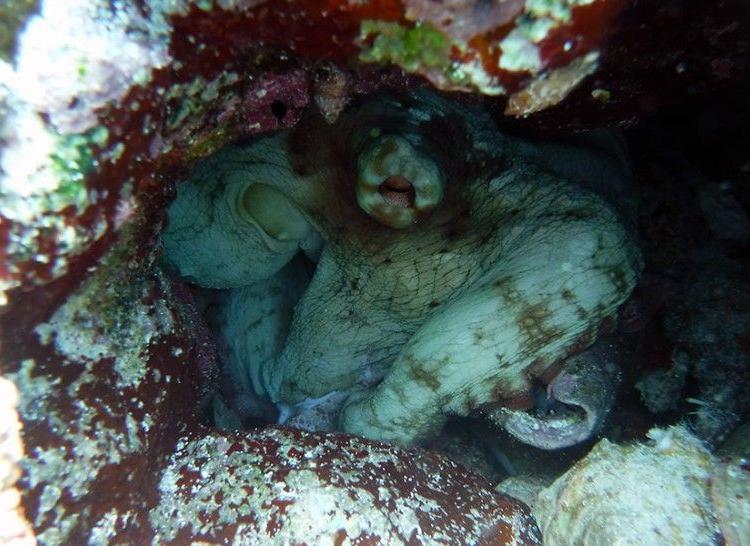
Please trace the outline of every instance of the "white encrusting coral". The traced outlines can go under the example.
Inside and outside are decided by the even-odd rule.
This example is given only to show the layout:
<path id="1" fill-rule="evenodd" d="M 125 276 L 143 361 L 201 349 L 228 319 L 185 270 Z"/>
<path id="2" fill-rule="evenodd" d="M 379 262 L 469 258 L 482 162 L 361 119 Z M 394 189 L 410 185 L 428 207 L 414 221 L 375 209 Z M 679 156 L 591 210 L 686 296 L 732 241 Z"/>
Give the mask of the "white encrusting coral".
<path id="1" fill-rule="evenodd" d="M 24 449 L 20 434 L 22 428 L 16 409 L 19 398 L 19 394 L 14 383 L 4 378 L 0 378 L 0 542 L 9 546 L 36 546 L 36 540 L 29 524 L 24 516 L 24 512 L 21 506 L 21 497 L 17 485 L 21 472 L 19 463 L 24 455 Z"/>

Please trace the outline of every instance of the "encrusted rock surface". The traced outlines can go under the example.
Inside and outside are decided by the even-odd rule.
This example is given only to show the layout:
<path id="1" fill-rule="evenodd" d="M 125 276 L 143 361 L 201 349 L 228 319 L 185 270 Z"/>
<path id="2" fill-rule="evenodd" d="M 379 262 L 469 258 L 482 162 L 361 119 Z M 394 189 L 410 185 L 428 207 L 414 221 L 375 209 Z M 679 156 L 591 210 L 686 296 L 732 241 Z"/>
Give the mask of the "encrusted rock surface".
<path id="1" fill-rule="evenodd" d="M 604 440 L 597 444 L 588 455 L 539 494 L 534 504 L 534 511 L 547 546 L 621 544 L 625 545 L 652 544 L 674 544 L 702 546 L 720 543 L 720 533 L 709 491 L 709 482 L 716 461 L 700 441 L 684 429 L 651 430 L 652 445 L 637 444 L 628 446 L 619 446 Z"/>
<path id="2" fill-rule="evenodd" d="M 649 545 L 673 544 L 686 545 L 746 545 L 750 532 L 750 472 L 747 459 L 726 456 L 721 459 L 710 452 L 704 443 L 682 426 L 674 426 L 666 429 L 651 429 L 647 442 L 634 442 L 621 445 L 603 439 L 563 474 L 553 479 L 542 469 L 535 474 L 521 473 L 502 480 L 496 490 L 522 500 L 530 506 L 542 533 L 545 546 Z"/>
<path id="3" fill-rule="evenodd" d="M 482 478 L 468 477 L 462 468 L 442 456 L 419 450 L 406 452 L 390 446 L 339 435 L 325 435 L 293 430 L 267 428 L 252 435 L 218 434 L 180 439 L 159 484 L 160 502 L 149 514 L 156 533 L 153 544 L 182 544 L 187 538 L 223 543 L 258 544 L 336 543 L 371 544 L 541 544 L 529 514 L 518 510 L 516 501 L 492 493 Z"/>

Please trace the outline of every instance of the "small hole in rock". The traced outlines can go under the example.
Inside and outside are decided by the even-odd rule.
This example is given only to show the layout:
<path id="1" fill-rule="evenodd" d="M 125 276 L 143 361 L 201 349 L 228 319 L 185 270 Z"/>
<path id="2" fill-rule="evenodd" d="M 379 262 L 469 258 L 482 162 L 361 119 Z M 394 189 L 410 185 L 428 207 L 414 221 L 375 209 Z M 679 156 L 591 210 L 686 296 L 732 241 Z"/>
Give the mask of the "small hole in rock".
<path id="1" fill-rule="evenodd" d="M 274 116 L 280 121 L 284 118 L 286 114 L 288 109 L 285 103 L 278 100 L 274 100 L 271 105 L 271 111 Z"/>

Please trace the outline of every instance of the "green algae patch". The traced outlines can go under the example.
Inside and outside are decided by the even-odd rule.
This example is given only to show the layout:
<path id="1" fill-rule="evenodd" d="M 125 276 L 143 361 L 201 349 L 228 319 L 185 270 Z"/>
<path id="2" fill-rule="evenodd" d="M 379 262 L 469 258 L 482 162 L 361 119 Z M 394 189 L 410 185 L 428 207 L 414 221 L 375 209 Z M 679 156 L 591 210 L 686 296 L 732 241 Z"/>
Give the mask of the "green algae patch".
<path id="1" fill-rule="evenodd" d="M 172 331 L 175 317 L 162 299 L 151 300 L 150 294 L 168 292 L 167 284 L 160 272 L 153 270 L 153 254 L 137 264 L 132 257 L 145 221 L 141 218 L 123 227 L 120 233 L 120 239 L 101 260 L 96 271 L 58 308 L 48 322 L 37 325 L 35 331 L 44 345 L 53 344 L 57 353 L 65 357 L 65 362 L 96 366 L 106 359 L 112 359 L 118 388 L 138 387 L 148 372 L 145 355 L 151 343 Z"/>
<path id="2" fill-rule="evenodd" d="M 451 64 L 450 55 L 452 43 L 444 34 L 427 24 L 417 24 L 411 28 L 397 23 L 371 20 L 366 20 L 361 23 L 359 40 L 363 50 L 360 55 L 361 60 L 368 62 L 393 63 L 410 72 L 415 72 L 421 69 L 437 69 L 449 73 Z"/>
<path id="3" fill-rule="evenodd" d="M 51 168 L 58 180 L 58 185 L 54 192 L 49 196 L 49 210 L 60 210 L 66 206 L 73 205 L 78 209 L 84 208 L 87 204 L 87 191 L 85 183 L 86 176 L 97 167 L 97 162 L 94 148 L 101 148 L 106 144 L 108 137 L 108 130 L 104 127 L 97 127 L 85 133 L 59 136 L 56 147 L 50 156 Z"/>
<path id="4" fill-rule="evenodd" d="M 196 160 L 200 159 L 209 155 L 223 146 L 231 142 L 233 135 L 232 131 L 223 126 L 219 126 L 210 132 L 194 139 L 189 148 L 185 150 L 184 160 L 188 164 Z"/>

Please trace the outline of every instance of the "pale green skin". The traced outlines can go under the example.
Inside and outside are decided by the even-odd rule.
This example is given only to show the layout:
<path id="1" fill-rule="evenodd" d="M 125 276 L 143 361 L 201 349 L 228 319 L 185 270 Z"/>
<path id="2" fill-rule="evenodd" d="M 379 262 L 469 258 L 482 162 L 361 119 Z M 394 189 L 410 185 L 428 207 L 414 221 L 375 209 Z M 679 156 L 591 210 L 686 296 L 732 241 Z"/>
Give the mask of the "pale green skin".
<path id="1" fill-rule="evenodd" d="M 300 140 L 287 131 L 263 138 L 246 147 L 227 149 L 207 160 L 179 190 L 164 238 L 168 261 L 201 285 L 227 288 L 251 285 L 231 292 L 225 313 L 230 373 L 242 389 L 266 398 L 290 414 L 309 412 L 310 401 L 324 397 L 323 411 L 334 423 L 322 426 L 408 446 L 437 434 L 449 415 L 466 415 L 486 405 L 527 396 L 532 380 L 556 363 L 593 342 L 602 321 L 613 316 L 635 286 L 641 266 L 639 251 L 624 220 L 599 193 L 610 193 L 617 198 L 628 177 L 626 167 L 605 136 L 594 139 L 601 152 L 578 147 L 534 144 L 503 136 L 482 111 L 461 107 L 427 92 L 418 92 L 401 105 L 397 99 L 375 99 L 347 115 L 332 129 L 315 123 L 296 129 L 312 136 Z M 382 213 L 375 220 L 356 204 L 357 151 L 376 127 L 399 130 L 415 145 L 418 162 L 433 161 L 442 179 L 441 202 L 412 225 L 397 229 L 384 225 Z M 260 182 L 279 190 L 309 223 L 309 230 L 285 207 L 277 222 L 288 220 L 294 240 L 268 243 L 242 209 L 221 201 L 241 190 L 223 187 L 220 179 L 232 179 L 238 189 Z M 289 326 L 283 317 L 295 303 L 264 287 L 301 246 L 315 254 L 315 233 L 321 234 L 324 245 L 314 277 L 296 306 Z M 223 227 L 211 232 L 203 218 L 218 218 Z M 428 129 L 421 123 L 447 117 L 448 123 Z M 211 265 L 234 263 L 232 279 L 227 279 L 226 268 Z M 341 165 L 342 150 L 356 156 Z M 254 202 L 255 217 L 262 206 Z"/>

